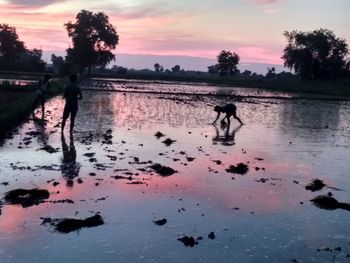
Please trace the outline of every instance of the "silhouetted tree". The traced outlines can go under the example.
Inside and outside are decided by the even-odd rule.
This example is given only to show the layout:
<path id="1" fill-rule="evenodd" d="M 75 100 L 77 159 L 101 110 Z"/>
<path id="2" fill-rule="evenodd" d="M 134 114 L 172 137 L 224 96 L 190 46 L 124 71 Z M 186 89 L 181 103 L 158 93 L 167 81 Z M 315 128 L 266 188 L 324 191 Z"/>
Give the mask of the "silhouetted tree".
<path id="1" fill-rule="evenodd" d="M 252 74 L 253 73 L 249 70 L 243 70 L 245 71 L 241 74 L 246 77 L 250 77 Z"/>
<path id="2" fill-rule="evenodd" d="M 18 40 L 20 39 L 19 38 L 14 27 L 10 27 L 9 25 L 5 24 L 0 24 L 0 68 L 5 69 L 12 69 L 16 60 L 20 59 L 20 55 L 26 51 L 26 49 L 23 42 Z"/>
<path id="3" fill-rule="evenodd" d="M 154 66 L 156 72 L 159 72 L 160 70 L 160 64 L 159 63 L 155 63 Z"/>
<path id="4" fill-rule="evenodd" d="M 276 77 L 276 71 L 275 67 L 268 67 L 267 69 L 268 71 L 266 75 L 266 78 L 271 79 L 275 79 Z"/>
<path id="5" fill-rule="evenodd" d="M 19 70 L 30 71 L 35 71 L 37 72 L 44 71 L 46 63 L 42 60 L 42 50 L 38 49 L 35 49 L 31 50 L 27 50 L 21 54 L 16 64 L 15 69 Z"/>
<path id="6" fill-rule="evenodd" d="M 172 72 L 176 73 L 180 72 L 181 69 L 179 65 L 175 65 L 175 66 L 171 68 Z"/>
<path id="7" fill-rule="evenodd" d="M 164 68 L 161 64 L 159 70 L 160 72 L 164 72 Z"/>
<path id="8" fill-rule="evenodd" d="M 87 10 L 82 10 L 77 14 L 75 23 L 69 22 L 64 25 L 68 33 L 68 36 L 72 38 L 73 48 L 67 49 L 67 61 L 71 62 L 79 66 L 81 70 L 88 68 L 88 74 L 90 74 L 92 66 L 104 67 L 111 61 L 115 59 L 115 57 L 111 50 L 115 49 L 119 39 L 116 29 L 109 21 L 109 17 L 105 13 L 101 12 L 94 13 Z"/>
<path id="9" fill-rule="evenodd" d="M 120 74 L 123 75 L 127 74 L 127 70 L 129 70 L 125 67 L 114 65 L 111 70 L 115 72 L 116 74 Z"/>
<path id="10" fill-rule="evenodd" d="M 240 58 L 237 53 L 233 53 L 230 51 L 222 50 L 217 57 L 218 64 L 217 65 L 217 66 L 220 76 L 234 75 L 237 71 L 237 67 L 239 63 Z"/>
<path id="11" fill-rule="evenodd" d="M 73 65 L 73 64 L 68 62 L 67 59 L 66 59 L 61 56 L 57 56 L 54 54 L 52 54 L 51 57 L 51 63 L 52 61 L 54 71 L 64 76 L 64 75 L 68 75 L 74 73 L 78 71 L 77 66 Z"/>
<path id="12" fill-rule="evenodd" d="M 208 66 L 208 73 L 211 75 L 217 75 L 219 72 L 218 66 L 217 64 L 215 65 Z"/>
<path id="13" fill-rule="evenodd" d="M 344 39 L 337 38 L 332 31 L 325 29 L 321 29 L 308 32 L 293 31 L 289 32 L 287 30 L 284 34 L 288 42 L 284 50 L 284 54 L 282 57 L 284 60 L 284 65 L 292 69 L 304 79 L 312 80 L 313 79 L 327 79 L 340 77 L 345 74 L 346 68 L 346 59 L 348 52 L 348 45 Z"/>

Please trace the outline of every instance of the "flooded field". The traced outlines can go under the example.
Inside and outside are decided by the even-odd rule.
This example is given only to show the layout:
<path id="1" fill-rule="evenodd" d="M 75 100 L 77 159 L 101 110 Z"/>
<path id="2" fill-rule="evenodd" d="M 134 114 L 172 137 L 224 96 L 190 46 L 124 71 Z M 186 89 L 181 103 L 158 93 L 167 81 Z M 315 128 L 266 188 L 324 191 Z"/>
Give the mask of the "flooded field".
<path id="1" fill-rule="evenodd" d="M 213 106 L 233 102 L 222 96 L 193 95 L 189 94 L 150 93 L 98 91 L 84 91 L 72 137 L 67 130 L 62 137 L 59 125 L 64 103 L 60 97 L 50 100 L 46 105 L 45 121 L 29 120 L 7 137 L 0 148 L 0 262 L 263 262 L 350 262 L 350 173 L 350 101 L 297 99 L 292 94 L 272 94 L 250 90 L 249 95 L 238 89 L 229 92 L 241 92 L 241 99 L 235 102 L 238 115 L 246 125 L 241 126 L 233 120 L 230 127 L 210 124 L 216 117 Z M 57 226 L 62 219 L 81 219 L 82 228 L 63 232 Z M 43 189 L 43 196 L 36 198 L 29 192 L 24 192 L 11 199 L 8 193 L 17 189 Z M 93 217 L 100 219 L 96 224 L 88 225 L 86 220 Z M 167 89 L 178 89 L 168 84 Z M 321 180 L 312 185 L 312 179 Z M 241 166 L 248 169 L 233 169 Z"/>

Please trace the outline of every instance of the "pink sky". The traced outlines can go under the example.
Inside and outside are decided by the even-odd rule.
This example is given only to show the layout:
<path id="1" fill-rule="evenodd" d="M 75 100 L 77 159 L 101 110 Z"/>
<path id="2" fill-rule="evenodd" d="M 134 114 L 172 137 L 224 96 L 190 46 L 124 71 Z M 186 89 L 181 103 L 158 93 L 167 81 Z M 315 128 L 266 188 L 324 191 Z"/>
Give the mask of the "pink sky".
<path id="1" fill-rule="evenodd" d="M 97 1 L 75 0 L 38 0 L 34 1 L 16 0 L 8 1 L 0 0 L 0 23 L 6 23 L 17 28 L 17 32 L 28 48 L 41 48 L 46 52 L 61 53 L 69 46 L 70 41 L 64 28 L 63 24 L 74 20 L 77 13 L 82 9 L 105 12 L 110 18 L 110 22 L 115 26 L 120 37 L 120 41 L 115 53 L 194 56 L 215 59 L 216 55 L 223 49 L 230 50 L 239 54 L 242 62 L 252 62 L 276 64 L 282 64 L 281 56 L 285 45 L 283 31 L 296 29 L 306 31 L 322 27 L 334 30 L 337 36 L 347 39 L 349 44 L 350 34 L 350 20 L 345 12 L 350 9 L 350 1 L 346 0 L 220 0 L 165 1 L 155 0 L 113 0 Z"/>

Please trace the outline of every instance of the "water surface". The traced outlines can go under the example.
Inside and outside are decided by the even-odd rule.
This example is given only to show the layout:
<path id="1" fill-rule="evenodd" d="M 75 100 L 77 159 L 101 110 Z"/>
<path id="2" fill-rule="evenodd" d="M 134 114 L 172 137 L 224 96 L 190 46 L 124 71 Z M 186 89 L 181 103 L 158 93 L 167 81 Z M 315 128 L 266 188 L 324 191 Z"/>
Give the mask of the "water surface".
<path id="1" fill-rule="evenodd" d="M 349 186 L 350 132 L 350 102 L 298 99 L 282 100 L 274 98 L 248 98 L 235 102 L 239 116 L 245 124 L 242 128 L 233 120 L 230 128 L 210 125 L 215 118 L 212 106 L 233 102 L 225 97 L 141 93 L 85 91 L 77 118 L 74 136 L 70 137 L 67 130 L 61 138 L 59 124 L 63 106 L 62 98 L 58 97 L 47 103 L 45 115 L 46 123 L 30 120 L 17 129 L 3 144 L 0 151 L 0 190 L 2 196 L 10 190 L 21 188 L 40 188 L 49 190 L 51 195 L 48 201 L 71 199 L 74 203 L 57 203 L 47 202 L 26 208 L 4 204 L 0 218 L 0 262 L 239 262 L 333 262 L 349 262 L 350 246 L 350 212 L 341 209 L 325 210 L 314 206 L 309 200 L 318 195 L 331 192 L 339 202 L 350 202 Z M 105 219 L 104 225 L 66 234 L 54 232 L 50 227 L 41 225 L 41 217 L 62 218 L 86 218 L 98 212 Z M 152 161 L 175 169 L 178 173 L 165 177 L 158 175 L 150 167 Z M 319 178 L 329 186 L 341 189 L 325 188 L 318 192 L 307 191 L 304 187 L 314 178 Z M 226 169 L 241 162 L 249 165 L 248 173 L 244 175 L 230 174 Z M 176 239 L 185 235 L 200 239 L 195 247 L 186 247 Z M 167 218 L 166 225 L 157 226 L 152 221 Z M 175 141 L 170 147 L 162 143 L 167 137 Z M 41 148 L 49 146 L 57 151 L 50 154 Z M 166 136 L 158 139 L 153 135 L 159 130 Z M 131 181 L 125 179 L 115 180 L 115 176 L 133 177 Z M 109 129 L 112 135 L 111 144 L 106 138 Z M 209 232 L 215 232 L 215 239 L 208 239 Z M 86 153 L 94 153 L 93 159 Z M 73 171 L 67 172 L 67 164 Z M 177 89 L 169 84 L 168 89 Z"/>

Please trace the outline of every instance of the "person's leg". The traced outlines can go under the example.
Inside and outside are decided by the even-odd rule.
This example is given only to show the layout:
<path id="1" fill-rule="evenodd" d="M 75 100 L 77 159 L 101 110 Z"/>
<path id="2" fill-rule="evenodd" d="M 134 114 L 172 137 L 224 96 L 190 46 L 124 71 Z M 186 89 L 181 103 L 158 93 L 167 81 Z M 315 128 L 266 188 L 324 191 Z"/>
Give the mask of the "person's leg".
<path id="1" fill-rule="evenodd" d="M 66 106 L 65 107 L 63 113 L 63 119 L 61 125 L 61 131 L 63 131 L 66 123 L 67 118 L 68 119 L 70 112 L 69 108 Z"/>
<path id="2" fill-rule="evenodd" d="M 44 118 L 45 106 L 45 98 L 43 94 L 40 99 L 41 103 L 42 115 Z"/>
<path id="3" fill-rule="evenodd" d="M 78 108 L 73 108 L 75 109 L 72 109 L 70 117 L 71 118 L 70 121 L 70 133 L 74 132 L 73 131 L 74 126 L 75 122 L 75 118 L 77 114 Z"/>
<path id="4" fill-rule="evenodd" d="M 33 107 L 32 105 L 33 110 L 32 115 L 34 120 L 35 114 L 35 110 L 38 104 L 40 98 L 37 94 L 33 103 Z"/>
<path id="5" fill-rule="evenodd" d="M 230 117 L 233 115 L 230 114 L 228 114 L 226 115 L 228 127 L 230 126 Z"/>
<path id="6" fill-rule="evenodd" d="M 239 117 L 237 117 L 236 112 L 233 114 L 233 116 L 242 126 L 243 124 Z"/>

